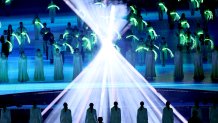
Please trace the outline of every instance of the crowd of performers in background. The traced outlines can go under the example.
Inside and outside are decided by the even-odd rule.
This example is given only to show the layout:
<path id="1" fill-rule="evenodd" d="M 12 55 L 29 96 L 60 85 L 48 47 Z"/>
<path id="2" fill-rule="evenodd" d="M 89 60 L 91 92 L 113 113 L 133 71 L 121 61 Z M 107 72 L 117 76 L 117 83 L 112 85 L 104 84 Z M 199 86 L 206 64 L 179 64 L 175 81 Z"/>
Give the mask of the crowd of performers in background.
<path id="1" fill-rule="evenodd" d="M 191 109 L 191 115 L 189 119 L 188 118 L 188 123 L 202 123 L 205 121 L 202 110 L 202 107 L 200 106 L 198 101 L 195 101 L 195 102 Z M 94 107 L 94 103 L 90 103 L 85 115 L 85 123 L 103 123 L 103 117 L 98 117 L 97 115 L 97 111 Z M 139 108 L 137 109 L 137 113 L 136 117 L 137 123 L 147 123 L 153 121 L 148 118 L 149 110 L 144 106 L 144 102 L 142 101 L 141 100 Z M 29 122 L 30 123 L 43 123 L 43 120 L 41 110 L 34 101 L 32 108 L 30 109 Z M 115 101 L 113 106 L 110 111 L 110 115 L 109 119 L 110 123 L 121 123 L 122 119 L 123 119 L 121 113 L 123 110 L 118 106 L 118 102 Z M 167 101 L 165 106 L 162 111 L 162 123 L 174 123 L 174 115 L 173 110 L 170 105 L 171 105 L 169 101 Z M 65 102 L 63 105 L 63 109 L 61 109 L 60 114 L 60 123 L 70 123 L 74 122 L 72 118 L 72 116 L 73 112 L 70 111 L 72 110 L 68 108 L 68 104 Z M 218 116 L 217 118 L 218 112 L 217 104 L 218 103 L 214 102 L 213 103 L 209 108 L 209 113 L 208 111 L 209 117 L 209 121 L 206 122 L 210 123 L 217 123 L 218 121 Z M 1 117 L 0 119 L 1 123 L 11 123 L 11 113 L 9 109 L 8 110 L 6 106 L 3 106 L 3 108 L 1 111 Z"/>
<path id="2" fill-rule="evenodd" d="M 214 42 L 208 31 L 207 24 L 215 19 L 215 11 L 211 10 L 204 5 L 203 1 L 198 0 L 194 0 L 195 2 L 191 1 L 190 6 L 192 15 L 199 9 L 202 15 L 202 23 L 196 23 L 196 27 L 195 30 L 191 30 L 187 19 L 184 13 L 180 15 L 174 10 L 170 9 L 161 1 L 158 2 L 159 21 L 163 21 L 163 14 L 168 14 L 169 29 L 174 29 L 177 24 L 177 38 L 178 36 L 177 50 L 174 52 L 169 49 L 168 46 L 169 41 L 163 36 L 158 35 L 150 22 L 143 20 L 141 14 L 141 10 L 134 5 L 129 5 L 129 15 L 125 18 L 128 20 L 130 28 L 122 35 L 117 32 L 116 42 L 114 47 L 123 54 L 132 66 L 141 65 L 146 65 L 145 78 L 152 80 L 156 77 L 155 64 L 156 60 L 159 58 L 163 67 L 164 67 L 169 56 L 174 59 L 175 68 L 174 75 L 175 80 L 182 81 L 184 77 L 183 66 L 183 53 L 193 53 L 194 75 L 195 80 L 200 81 L 204 79 L 203 62 L 207 60 L 210 53 L 211 53 L 212 60 L 211 80 L 218 81 L 218 47 L 214 45 Z M 55 39 L 56 36 L 52 33 L 52 29 L 48 28 L 46 23 L 42 23 L 38 15 L 36 15 L 33 20 L 32 24 L 34 25 L 34 37 L 30 38 L 36 40 L 43 39 L 43 50 L 37 49 L 35 59 L 35 64 L 34 81 L 45 81 L 43 62 L 43 57 L 44 55 L 46 60 L 50 60 L 50 64 L 54 64 L 54 80 L 63 80 L 64 78 L 63 66 L 66 52 L 70 52 L 74 56 L 73 65 L 73 79 L 82 71 L 83 63 L 89 63 L 96 54 L 100 46 L 97 35 L 78 17 L 78 21 L 77 26 L 72 27 L 70 21 L 62 35 L 61 33 L 58 39 Z M 29 43 L 31 43 L 28 31 L 23 22 L 19 22 L 19 26 L 15 31 L 12 27 L 12 25 L 8 25 L 8 29 L 4 31 L 1 37 L 1 46 L 2 52 L 0 62 L 0 81 L 5 82 L 9 82 L 8 73 L 8 66 L 7 59 L 12 51 L 14 45 L 18 45 L 20 53 L 20 57 L 18 63 L 18 81 L 24 82 L 29 80 L 27 69 L 27 57 L 25 54 L 25 46 Z M 56 10 L 61 9 L 51 1 L 48 7 L 50 11 L 51 23 L 55 23 L 55 16 Z M 120 46 L 119 42 L 124 42 L 126 46 Z M 157 44 L 157 39 L 160 44 Z"/>

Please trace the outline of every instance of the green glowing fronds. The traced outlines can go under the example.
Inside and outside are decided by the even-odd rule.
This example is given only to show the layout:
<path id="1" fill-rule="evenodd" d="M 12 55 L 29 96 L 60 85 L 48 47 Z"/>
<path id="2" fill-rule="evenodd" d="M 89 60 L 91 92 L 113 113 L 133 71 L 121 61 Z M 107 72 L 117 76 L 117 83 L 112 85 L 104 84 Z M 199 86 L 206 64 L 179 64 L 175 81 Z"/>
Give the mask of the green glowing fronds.
<path id="1" fill-rule="evenodd" d="M 159 47 L 158 46 L 154 44 L 154 47 L 158 49 L 159 51 Z"/>
<path id="2" fill-rule="evenodd" d="M 168 51 L 170 54 L 171 58 L 175 57 L 174 56 L 174 55 L 170 49 L 168 48 L 163 48 L 162 51 Z"/>
<path id="3" fill-rule="evenodd" d="M 138 24 L 138 23 L 137 19 L 132 17 L 131 19 L 130 17 L 130 22 L 135 26 L 139 25 Z"/>
<path id="4" fill-rule="evenodd" d="M 41 22 L 37 21 L 35 21 L 35 24 L 38 24 L 42 27 L 40 28 L 44 28 L 43 24 Z"/>
<path id="5" fill-rule="evenodd" d="M 188 22 L 186 21 L 188 20 L 184 20 L 181 22 L 181 26 L 184 28 L 190 28 L 190 26 Z"/>
<path id="6" fill-rule="evenodd" d="M 120 52 L 120 47 L 115 44 L 114 45 L 115 49 Z"/>
<path id="7" fill-rule="evenodd" d="M 90 40 L 88 38 L 84 37 L 81 39 L 86 43 L 85 46 L 86 49 L 91 50 L 92 49 L 92 45 Z"/>
<path id="8" fill-rule="evenodd" d="M 13 36 L 17 39 L 19 46 L 21 43 L 21 42 L 17 35 L 13 33 L 12 32 L 12 36 Z"/>
<path id="9" fill-rule="evenodd" d="M 55 49 L 59 49 L 60 51 L 60 47 L 56 44 L 54 42 L 53 47 L 54 45 Z"/>
<path id="10" fill-rule="evenodd" d="M 102 7 L 106 7 L 106 5 L 102 2 L 96 2 L 95 5 L 100 5 Z"/>
<path id="11" fill-rule="evenodd" d="M 9 51 L 10 53 L 13 49 L 13 46 L 11 42 L 7 41 L 5 42 L 9 43 Z"/>
<path id="12" fill-rule="evenodd" d="M 144 50 L 148 51 L 149 49 L 147 47 L 143 46 L 138 46 L 136 50 L 134 51 L 136 52 L 140 52 Z"/>
<path id="13" fill-rule="evenodd" d="M 145 25 L 146 26 L 149 24 L 145 21 L 143 19 L 142 21 Z"/>
<path id="14" fill-rule="evenodd" d="M 134 6 L 130 6 L 130 9 L 134 12 L 132 13 L 137 14 L 137 11 Z"/>
<path id="15" fill-rule="evenodd" d="M 161 2 L 158 4 L 162 11 L 167 12 L 167 8 L 164 4 L 164 3 Z"/>
<path id="16" fill-rule="evenodd" d="M 30 44 L 30 40 L 29 36 L 26 32 L 22 32 L 21 34 L 26 36 L 27 38 L 28 43 Z"/>
<path id="17" fill-rule="evenodd" d="M 64 45 L 68 47 L 69 47 L 69 48 L 71 52 L 72 55 L 74 52 L 74 48 L 73 50 L 72 46 L 67 43 L 62 44 Z"/>
<path id="18" fill-rule="evenodd" d="M 56 5 L 53 4 L 53 5 L 48 6 L 48 9 L 55 8 L 57 8 L 59 10 L 61 9 Z"/>
<path id="19" fill-rule="evenodd" d="M 157 52 L 155 50 L 151 50 L 154 52 L 155 58 L 155 62 L 157 60 L 158 56 Z"/>
<path id="20" fill-rule="evenodd" d="M 149 35 L 150 35 L 152 40 L 157 39 L 158 36 L 155 30 L 151 27 L 151 28 L 148 29 Z"/>
<path id="21" fill-rule="evenodd" d="M 210 43 L 211 49 L 214 49 L 214 44 L 213 40 L 207 38 L 203 41 L 207 42 L 208 40 Z"/>
<path id="22" fill-rule="evenodd" d="M 178 21 L 180 18 L 179 14 L 176 12 L 170 12 L 170 14 L 173 18 L 174 21 Z"/>
<path id="23" fill-rule="evenodd" d="M 203 30 L 201 30 L 197 32 L 198 37 L 199 36 L 204 34 Z"/>
<path id="24" fill-rule="evenodd" d="M 91 35 L 94 39 L 93 44 L 96 44 L 97 42 L 97 35 L 95 33 L 91 33 Z"/>
<path id="25" fill-rule="evenodd" d="M 187 41 L 187 37 L 182 33 L 181 32 L 179 36 L 180 38 L 180 42 L 183 46 Z"/>
<path id="26" fill-rule="evenodd" d="M 129 35 L 125 37 L 127 38 L 125 39 L 132 38 L 138 41 L 139 39 L 137 36 L 133 35 Z"/>
<path id="27" fill-rule="evenodd" d="M 68 33 L 70 32 L 65 32 L 63 35 L 63 38 L 67 37 L 65 36 L 70 34 Z"/>
<path id="28" fill-rule="evenodd" d="M 197 42 L 191 35 L 191 39 L 193 43 L 192 44 L 192 45 L 191 49 L 192 49 L 196 48 L 197 44 Z"/>
<path id="29" fill-rule="evenodd" d="M 205 18 L 208 20 L 213 20 L 213 15 L 212 11 L 208 10 L 205 10 L 204 13 Z"/>
<path id="30" fill-rule="evenodd" d="M 80 34 L 79 33 L 74 36 L 77 38 L 79 38 Z"/>

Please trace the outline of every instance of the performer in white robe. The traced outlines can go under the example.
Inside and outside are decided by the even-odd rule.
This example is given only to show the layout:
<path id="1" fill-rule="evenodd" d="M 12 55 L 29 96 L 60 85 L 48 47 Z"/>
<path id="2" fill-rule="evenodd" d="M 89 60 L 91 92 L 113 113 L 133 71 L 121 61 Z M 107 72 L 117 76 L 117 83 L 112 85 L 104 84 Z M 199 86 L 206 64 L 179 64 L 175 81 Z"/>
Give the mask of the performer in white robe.
<path id="1" fill-rule="evenodd" d="M 44 73 L 43 61 L 43 57 L 41 52 L 40 49 L 37 49 L 36 55 L 35 58 L 35 64 L 34 79 L 36 81 L 44 81 L 45 80 Z"/>
<path id="2" fill-rule="evenodd" d="M 214 48 L 216 49 L 212 52 L 212 68 L 211 79 L 214 81 L 218 80 L 218 50 L 217 52 L 218 48 Z"/>
<path id="3" fill-rule="evenodd" d="M 68 109 L 68 104 L 66 103 L 63 104 L 64 108 L 61 110 L 60 123 L 72 123 L 72 118 L 71 111 L 72 110 Z"/>
<path id="4" fill-rule="evenodd" d="M 30 110 L 30 116 L 29 123 L 42 123 L 42 119 L 41 110 L 42 109 L 38 108 L 36 104 L 33 104 L 33 106 Z"/>
<path id="5" fill-rule="evenodd" d="M 199 105 L 199 102 L 197 101 L 196 100 L 194 105 L 191 109 L 191 114 L 193 117 L 193 112 L 196 111 L 198 115 L 198 117 L 202 122 L 202 111 Z"/>
<path id="6" fill-rule="evenodd" d="M 126 58 L 129 63 L 134 67 L 135 67 L 135 54 L 133 50 L 132 49 L 131 47 L 126 53 Z"/>
<path id="7" fill-rule="evenodd" d="M 83 63 L 82 59 L 82 55 L 80 54 L 79 49 L 77 49 L 76 47 L 75 52 L 73 56 L 73 79 L 74 79 L 79 75 L 82 70 Z"/>
<path id="8" fill-rule="evenodd" d="M 194 54 L 194 60 L 193 58 L 194 62 L 194 80 L 200 81 L 204 79 L 203 62 L 202 64 L 202 55 L 200 51 L 200 49 L 201 48 L 197 47 L 197 50 Z"/>
<path id="9" fill-rule="evenodd" d="M 8 73 L 8 60 L 4 53 L 3 52 L 0 60 L 0 82 L 9 82 Z"/>
<path id="10" fill-rule="evenodd" d="M 166 102 L 166 106 L 163 110 L 162 121 L 162 123 L 174 123 L 174 119 L 173 112 L 172 108 L 170 108 L 170 102 L 168 101 Z"/>
<path id="11" fill-rule="evenodd" d="M 62 57 L 58 48 L 57 47 L 56 52 L 54 55 L 54 80 L 63 80 L 64 79 L 63 70 L 63 64 Z"/>
<path id="12" fill-rule="evenodd" d="M 56 9 L 58 8 L 54 7 L 50 7 L 52 8 L 49 8 L 49 14 L 51 21 L 51 23 L 54 23 L 56 14 Z M 53 1 L 51 0 L 51 3 L 47 6 L 50 6 L 55 5 Z"/>
<path id="13" fill-rule="evenodd" d="M 114 102 L 114 107 L 111 108 L 110 122 L 111 123 L 121 123 L 121 111 L 119 107 L 118 108 L 118 103 L 116 102 Z"/>
<path id="14" fill-rule="evenodd" d="M 1 116 L 0 123 L 11 123 L 11 115 L 10 110 L 6 108 L 6 107 L 5 105 L 1 111 Z"/>
<path id="15" fill-rule="evenodd" d="M 140 102 L 140 106 L 141 105 L 138 110 L 137 113 L 137 123 L 148 123 L 148 119 L 147 110 L 148 109 L 144 108 L 144 102 L 142 102 L 144 101 Z"/>
<path id="16" fill-rule="evenodd" d="M 154 51 L 153 53 L 152 48 L 151 48 L 146 52 L 145 65 L 146 65 L 145 76 L 148 80 L 149 79 L 153 80 L 153 77 L 156 77 L 155 64 L 155 60 Z"/>
<path id="17" fill-rule="evenodd" d="M 214 101 L 213 106 L 210 107 L 209 112 L 209 117 L 210 123 L 218 123 L 218 108 L 215 102 Z"/>
<path id="18" fill-rule="evenodd" d="M 177 50 L 175 53 L 174 58 L 175 69 L 174 70 L 174 79 L 178 81 L 183 80 L 184 76 L 183 67 L 183 58 L 181 50 L 181 47 L 179 46 L 178 45 Z"/>
<path id="19" fill-rule="evenodd" d="M 24 52 L 21 52 L 21 53 L 18 63 L 18 71 L 19 69 L 18 74 L 18 81 L 21 82 L 29 81 L 29 77 L 27 71 L 27 58 Z"/>
<path id="20" fill-rule="evenodd" d="M 90 103 L 89 106 L 90 106 L 87 110 L 86 114 L 85 123 L 97 123 L 97 113 L 95 109 L 93 108 L 94 104 L 92 103 Z"/>
<path id="21" fill-rule="evenodd" d="M 36 15 L 33 20 L 34 29 L 35 39 L 35 40 L 39 40 L 40 28 L 40 24 L 36 22 L 40 22 L 40 17 L 39 19 L 38 15 Z"/>
<path id="22" fill-rule="evenodd" d="M 20 43 L 19 48 L 20 52 L 24 51 L 24 46 L 26 42 L 27 38 L 26 33 L 27 35 L 27 29 L 23 26 L 23 22 L 20 22 L 20 26 L 17 28 L 16 33 L 17 34 L 21 44 Z"/>

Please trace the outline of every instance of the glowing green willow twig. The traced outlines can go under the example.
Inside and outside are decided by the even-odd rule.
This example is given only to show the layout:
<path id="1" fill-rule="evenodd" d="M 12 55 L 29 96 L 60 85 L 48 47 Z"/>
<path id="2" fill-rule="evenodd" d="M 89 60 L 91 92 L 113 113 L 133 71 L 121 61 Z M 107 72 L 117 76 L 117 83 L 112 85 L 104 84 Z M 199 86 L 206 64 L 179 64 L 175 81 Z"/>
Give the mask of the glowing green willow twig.
<path id="1" fill-rule="evenodd" d="M 161 2 L 158 4 L 162 11 L 167 12 L 168 11 L 167 8 L 164 3 Z"/>
<path id="2" fill-rule="evenodd" d="M 81 39 L 86 42 L 85 48 L 88 48 L 86 49 L 91 50 L 92 49 L 92 45 L 90 40 L 88 38 L 84 37 Z"/>
<path id="3" fill-rule="evenodd" d="M 95 33 L 91 33 L 91 35 L 94 39 L 93 44 L 96 44 L 97 42 L 97 35 Z"/>
<path id="4" fill-rule="evenodd" d="M 182 33 L 179 34 L 179 35 L 182 46 L 183 45 L 187 42 L 187 37 Z"/>
<path id="5" fill-rule="evenodd" d="M 100 5 L 102 7 L 106 7 L 106 5 L 102 2 L 96 2 L 95 5 Z"/>
<path id="6" fill-rule="evenodd" d="M 130 6 L 130 9 L 134 12 L 132 13 L 137 14 L 137 11 L 134 6 Z"/>
<path id="7" fill-rule="evenodd" d="M 154 44 L 154 47 L 158 49 L 159 51 L 159 47 L 158 46 Z"/>
<path id="8" fill-rule="evenodd" d="M 12 32 L 12 36 L 13 36 L 17 39 L 19 46 L 21 43 L 21 42 L 17 35 L 13 33 Z"/>
<path id="9" fill-rule="evenodd" d="M 54 42 L 53 47 L 54 45 L 55 49 L 59 49 L 60 51 L 60 47 L 56 44 Z"/>
<path id="10" fill-rule="evenodd" d="M 10 53 L 13 49 L 13 46 L 11 42 L 7 41 L 5 42 L 9 43 L 9 51 Z"/>
<path id="11" fill-rule="evenodd" d="M 208 20 L 213 20 L 213 15 L 212 11 L 208 10 L 205 10 L 204 13 L 205 18 Z"/>
<path id="12" fill-rule="evenodd" d="M 193 43 L 191 49 L 191 50 L 195 48 L 197 46 L 197 42 L 191 35 L 191 39 Z"/>
<path id="13" fill-rule="evenodd" d="M 168 48 L 163 48 L 162 51 L 166 51 L 165 50 L 169 52 L 172 59 L 174 56 L 174 55 L 170 49 Z"/>
<path id="14" fill-rule="evenodd" d="M 136 18 L 132 17 L 130 19 L 131 24 L 132 22 L 134 26 L 137 26 L 138 24 L 138 22 Z"/>
<path id="15" fill-rule="evenodd" d="M 63 35 L 63 39 L 67 36 L 65 35 L 69 35 L 69 32 L 65 32 Z"/>
<path id="16" fill-rule="evenodd" d="M 40 28 L 44 28 L 43 24 L 41 22 L 37 21 L 35 21 L 35 24 L 38 24 L 42 27 Z"/>
<path id="17" fill-rule="evenodd" d="M 51 5 L 47 7 L 49 8 L 47 9 L 53 8 L 57 8 L 59 10 L 61 9 L 56 5 Z"/>
<path id="18" fill-rule="evenodd" d="M 142 21 L 145 25 L 146 26 L 149 24 L 145 21 L 143 19 Z"/>
<path id="19" fill-rule="evenodd" d="M 30 39 L 28 34 L 24 32 L 21 33 L 21 34 L 26 36 L 27 38 L 28 43 L 30 44 Z"/>
<path id="20" fill-rule="evenodd" d="M 178 21 L 180 18 L 179 14 L 176 12 L 170 12 L 170 14 L 173 18 L 174 21 Z"/>
<path id="21" fill-rule="evenodd" d="M 205 42 L 209 41 L 211 46 L 211 50 L 212 49 L 214 48 L 214 44 L 213 40 L 207 38 L 203 41 Z"/>
<path id="22" fill-rule="evenodd" d="M 157 52 L 155 50 L 151 50 L 154 52 L 155 58 L 155 62 L 157 60 L 158 56 Z"/>
<path id="23" fill-rule="evenodd" d="M 138 46 L 136 50 L 134 51 L 136 52 L 140 52 L 144 50 L 148 51 L 150 49 L 144 46 Z"/>
<path id="24" fill-rule="evenodd" d="M 181 22 L 181 26 L 184 28 L 190 28 L 190 26 L 188 22 L 186 21 L 188 20 L 184 20 Z"/>
<path id="25" fill-rule="evenodd" d="M 132 38 L 136 40 L 139 41 L 139 38 L 137 36 L 133 35 L 129 35 L 125 37 L 127 38 L 125 39 Z"/>
<path id="26" fill-rule="evenodd" d="M 68 46 L 71 52 L 72 55 L 74 52 L 74 48 L 73 50 L 72 46 L 67 43 L 63 43 L 63 45 L 67 46 L 67 48 Z"/>
<path id="27" fill-rule="evenodd" d="M 150 37 L 151 35 L 152 40 L 157 39 L 158 36 L 155 30 L 154 30 L 151 26 L 148 30 Z"/>

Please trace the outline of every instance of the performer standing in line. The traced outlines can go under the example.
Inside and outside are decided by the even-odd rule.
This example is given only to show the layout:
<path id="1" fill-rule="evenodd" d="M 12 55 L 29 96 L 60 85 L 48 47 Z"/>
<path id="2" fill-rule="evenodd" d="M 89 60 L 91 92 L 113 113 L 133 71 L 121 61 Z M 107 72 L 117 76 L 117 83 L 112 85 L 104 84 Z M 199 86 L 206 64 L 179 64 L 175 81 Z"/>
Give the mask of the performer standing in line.
<path id="1" fill-rule="evenodd" d="M 42 123 L 42 120 L 41 109 L 37 107 L 38 106 L 34 103 L 32 108 L 30 110 L 30 116 L 29 123 Z"/>
<path id="2" fill-rule="evenodd" d="M 44 81 L 45 80 L 44 73 L 43 61 L 43 57 L 41 52 L 40 49 L 37 49 L 36 55 L 35 58 L 35 64 L 34 79 L 36 81 Z"/>
<path id="3" fill-rule="evenodd" d="M 38 23 L 42 23 L 40 21 L 40 17 L 39 19 L 38 15 L 35 15 L 35 16 L 32 23 L 33 23 L 34 27 L 35 39 L 35 40 L 39 40 L 40 28 L 40 24 Z"/>
<path id="4" fill-rule="evenodd" d="M 61 53 L 60 55 L 60 51 L 57 47 L 56 50 L 56 51 L 54 55 L 54 80 L 63 80 L 64 79 L 63 70 L 63 63 Z"/>
<path id="5" fill-rule="evenodd" d="M 61 110 L 60 123 L 72 123 L 72 120 L 71 111 L 72 110 L 68 109 L 68 105 L 66 102 L 62 105 L 65 107 Z"/>
<path id="6" fill-rule="evenodd" d="M 22 51 L 20 57 L 18 61 L 18 71 L 19 69 L 18 74 L 18 81 L 20 82 L 24 82 L 29 81 L 29 77 L 27 71 L 27 58 L 24 52 L 25 51 Z"/>
<path id="7" fill-rule="evenodd" d="M 0 82 L 9 82 L 8 73 L 8 59 L 5 55 L 4 53 L 1 54 L 0 63 Z"/>
<path id="8" fill-rule="evenodd" d="M 27 33 L 27 29 L 23 26 L 23 22 L 18 23 L 21 25 L 17 28 L 16 32 L 20 41 L 20 47 L 19 45 L 20 51 L 20 52 L 24 51 L 24 46 L 27 39 L 27 35 L 26 37 Z"/>
<path id="9" fill-rule="evenodd" d="M 137 112 L 137 123 L 148 123 L 148 119 L 147 110 L 148 109 L 144 108 L 144 103 L 142 100 L 140 103 L 140 106 Z"/>
<path id="10" fill-rule="evenodd" d="M 110 123 L 121 123 L 121 111 L 119 107 L 118 106 L 118 101 L 117 103 L 115 100 L 114 105 L 111 109 Z"/>

